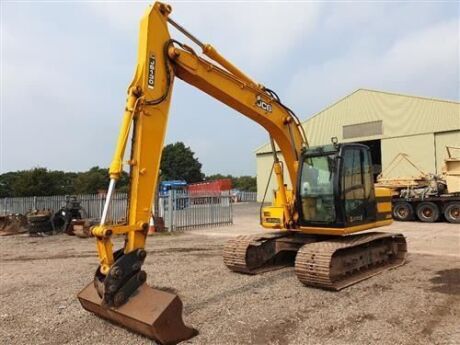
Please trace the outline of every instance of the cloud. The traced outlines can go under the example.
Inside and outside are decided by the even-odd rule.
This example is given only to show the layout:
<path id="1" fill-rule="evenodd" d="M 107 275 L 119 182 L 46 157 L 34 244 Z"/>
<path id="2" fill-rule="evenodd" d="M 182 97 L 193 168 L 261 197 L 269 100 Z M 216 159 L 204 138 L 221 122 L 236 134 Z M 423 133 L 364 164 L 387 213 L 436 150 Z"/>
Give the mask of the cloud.
<path id="1" fill-rule="evenodd" d="M 84 4 L 93 14 L 102 20 L 103 25 L 110 25 L 111 28 L 118 31 L 129 35 L 137 33 L 139 28 L 138 24 L 144 12 L 152 2 L 114 2 L 102 2 L 96 1 L 94 2 L 88 2 Z M 135 35 L 136 39 L 137 35 Z"/>
<path id="2" fill-rule="evenodd" d="M 431 97 L 448 98 L 458 99 L 459 75 L 459 53 L 458 20 L 452 20 L 434 24 L 423 29 L 403 35 L 392 44 L 389 48 L 378 51 L 370 52 L 363 47 L 355 47 L 344 55 L 328 59 L 323 62 L 309 66 L 299 71 L 292 80 L 289 89 L 289 99 L 305 112 L 310 115 L 338 99 L 359 88 L 371 88 Z M 307 94 L 310 104 L 304 103 Z"/>
<path id="3" fill-rule="evenodd" d="M 173 3 L 172 17 L 204 42 L 213 44 L 222 54 L 255 79 L 276 90 L 286 103 L 304 118 L 358 88 L 367 87 L 445 98 L 458 98 L 458 4 L 366 4 L 360 3 L 332 4 L 267 2 L 262 4 L 246 2 L 186 3 Z M 1 77 L 3 120 L 0 139 L 3 170 L 25 169 L 38 165 L 55 169 L 82 170 L 94 165 L 107 166 L 112 155 L 125 98 L 125 90 L 131 79 L 136 60 L 139 21 L 150 2 L 58 2 L 8 3 L 3 6 L 2 20 L 3 32 L 2 51 L 3 73 Z M 182 140 L 194 150 L 208 173 L 255 174 L 254 148 L 267 141 L 267 134 L 259 126 L 188 85 L 177 80 L 173 96 L 167 142 Z M 185 41 L 189 40 L 172 30 L 173 37 Z"/>
<path id="4" fill-rule="evenodd" d="M 10 3 L 5 5 L 2 29 L 2 57 L 3 69 L 1 77 L 2 91 L 2 123 L 0 143 L 1 147 L 1 171 L 30 168 L 34 166 L 44 166 L 56 169 L 77 170 L 96 164 L 107 165 L 115 138 L 117 126 L 123 103 L 124 88 L 120 87 L 120 94 L 114 98 L 110 88 L 118 79 L 106 62 L 114 55 L 109 41 L 102 38 L 104 34 L 103 30 L 91 35 L 91 27 L 77 25 L 78 16 L 71 16 L 76 12 L 74 6 L 67 4 L 38 4 L 25 5 L 20 3 Z M 101 105 L 109 99 L 112 104 L 118 105 L 116 121 L 106 121 L 113 113 L 104 111 Z M 102 159 L 94 150 L 94 142 L 102 143 L 100 151 L 106 152 L 107 159 Z M 38 8 L 47 13 L 44 17 L 36 15 Z M 129 79 L 128 74 L 126 80 L 122 85 L 127 84 Z M 74 146 L 75 152 L 68 153 Z M 129 74 L 134 69 L 129 66 Z"/>
<path id="5" fill-rule="evenodd" d="M 172 4 L 173 10 L 171 17 L 205 43 L 209 43 L 213 45 L 227 58 L 243 68 L 254 73 L 265 71 L 273 64 L 287 57 L 292 47 L 313 32 L 318 22 L 320 14 L 320 5 L 316 3 L 298 3 L 294 4 L 276 3 L 253 3 L 249 2 L 227 3 L 182 3 L 178 2 Z M 89 3 L 88 6 L 99 16 L 103 18 L 115 28 L 130 34 L 137 28 L 144 4 L 108 3 Z M 171 34 L 181 41 L 189 41 L 172 27 Z"/>

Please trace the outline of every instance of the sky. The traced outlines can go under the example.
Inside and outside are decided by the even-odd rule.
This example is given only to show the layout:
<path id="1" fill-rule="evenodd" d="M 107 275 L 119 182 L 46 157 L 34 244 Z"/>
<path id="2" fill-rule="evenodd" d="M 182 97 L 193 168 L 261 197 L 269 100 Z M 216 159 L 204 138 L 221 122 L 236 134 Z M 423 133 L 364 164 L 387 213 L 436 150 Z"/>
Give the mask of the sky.
<path id="1" fill-rule="evenodd" d="M 260 83 L 276 91 L 283 101 L 304 120 L 357 89 L 364 88 L 458 101 L 460 97 L 459 26 L 460 11 L 458 2 L 257 2 L 169 2 L 173 7 L 172 17 L 204 42 L 211 43 L 228 59 Z M 37 167 L 68 171 L 84 171 L 95 165 L 106 167 L 110 164 L 124 107 L 127 87 L 135 69 L 138 38 L 138 22 L 150 2 L 32 1 L 1 1 L 1 66 L 0 173 Z M 268 141 L 268 135 L 262 127 L 182 81 L 176 80 L 174 87 L 166 143 L 182 141 L 193 150 L 203 166 L 203 172 L 256 176 L 255 150 Z M 172 37 L 194 45 L 172 28 Z"/>

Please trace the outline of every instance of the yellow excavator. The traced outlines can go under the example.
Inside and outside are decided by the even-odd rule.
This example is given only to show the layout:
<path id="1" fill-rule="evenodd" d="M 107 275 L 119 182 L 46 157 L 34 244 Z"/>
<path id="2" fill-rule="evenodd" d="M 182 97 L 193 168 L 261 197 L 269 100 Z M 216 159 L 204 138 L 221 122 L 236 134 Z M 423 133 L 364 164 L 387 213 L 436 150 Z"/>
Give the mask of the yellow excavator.
<path id="1" fill-rule="evenodd" d="M 170 17 L 172 9 L 168 4 L 157 2 L 146 11 L 141 21 L 137 66 L 133 80 L 128 89 L 128 96 L 114 156 L 109 170 L 110 182 L 100 224 L 90 230 L 95 239 L 100 262 L 92 282 L 77 295 L 82 306 L 97 315 L 153 339 L 162 344 L 174 344 L 192 337 L 198 332 L 184 324 L 182 317 L 182 302 L 176 294 L 151 288 L 146 283 L 146 273 L 141 269 L 146 257 L 145 246 L 159 172 L 159 167 L 167 124 L 174 79 L 178 78 L 192 85 L 261 125 L 270 135 L 274 161 L 272 170 L 278 182 L 272 205 L 261 208 L 261 226 L 272 231 L 259 235 L 238 237 L 229 241 L 224 248 L 224 263 L 231 271 L 253 274 L 294 264 L 298 279 L 306 285 L 333 290 L 338 290 L 390 268 L 403 264 L 407 250 L 405 238 L 400 234 L 372 232 L 357 233 L 392 223 L 390 190 L 374 187 L 370 152 L 366 146 L 357 144 L 339 144 L 335 138 L 326 146 L 310 147 L 299 119 L 280 99 L 275 92 L 253 80 L 218 53 L 210 44 L 204 44 Z M 122 224 L 110 224 L 107 219 L 110 201 L 125 163 L 130 167 L 129 199 L 126 222 Z M 171 38 L 167 28 L 170 24 L 201 48 L 203 55 L 199 55 L 189 46 Z M 123 248 L 113 251 L 112 237 L 116 235 L 125 235 Z M 129 159 L 124 161 L 128 139 L 131 145 Z M 288 187 L 283 175 L 286 168 L 292 188 Z"/>

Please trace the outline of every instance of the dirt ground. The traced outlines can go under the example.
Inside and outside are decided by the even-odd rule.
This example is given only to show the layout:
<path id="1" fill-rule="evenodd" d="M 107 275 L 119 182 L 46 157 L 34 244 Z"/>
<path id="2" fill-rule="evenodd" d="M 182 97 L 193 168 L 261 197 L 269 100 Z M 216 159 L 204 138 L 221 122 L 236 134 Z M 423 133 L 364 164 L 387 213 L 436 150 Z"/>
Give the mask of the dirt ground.
<path id="1" fill-rule="evenodd" d="M 254 276 L 236 274 L 227 270 L 222 261 L 222 249 L 226 240 L 235 235 L 261 231 L 257 223 L 258 206 L 253 203 L 235 206 L 235 222 L 234 226 L 191 231 L 173 235 L 154 236 L 149 239 L 145 268 L 150 286 L 169 288 L 178 293 L 184 304 L 184 320 L 199 331 L 199 335 L 183 344 L 436 344 L 455 345 L 460 343 L 460 227 L 450 224 L 395 223 L 385 230 L 402 232 L 407 236 L 409 249 L 408 262 L 403 266 L 372 278 L 339 292 L 331 292 L 305 287 L 296 279 L 293 267 Z M 0 344 L 153 344 L 149 340 L 106 322 L 83 310 L 76 298 L 77 292 L 92 280 L 97 263 L 94 240 L 77 238 L 64 235 L 42 238 L 31 238 L 23 235 L 0 238 Z"/>

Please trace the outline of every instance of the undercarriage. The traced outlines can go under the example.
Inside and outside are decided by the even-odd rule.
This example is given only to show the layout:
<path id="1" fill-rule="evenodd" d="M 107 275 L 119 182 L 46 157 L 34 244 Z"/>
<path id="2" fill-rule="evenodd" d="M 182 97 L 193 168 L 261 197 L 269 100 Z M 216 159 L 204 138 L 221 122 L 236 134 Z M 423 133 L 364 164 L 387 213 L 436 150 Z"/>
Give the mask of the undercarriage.
<path id="1" fill-rule="evenodd" d="M 400 266 L 404 263 L 407 250 L 407 245 L 404 236 L 400 234 L 373 232 L 342 237 L 332 236 L 308 235 L 290 231 L 285 231 L 251 236 L 240 236 L 227 242 L 224 249 L 224 263 L 232 271 L 248 274 L 255 274 L 294 265 L 297 278 L 305 285 L 332 290 L 339 290 L 380 273 L 388 269 Z"/>

